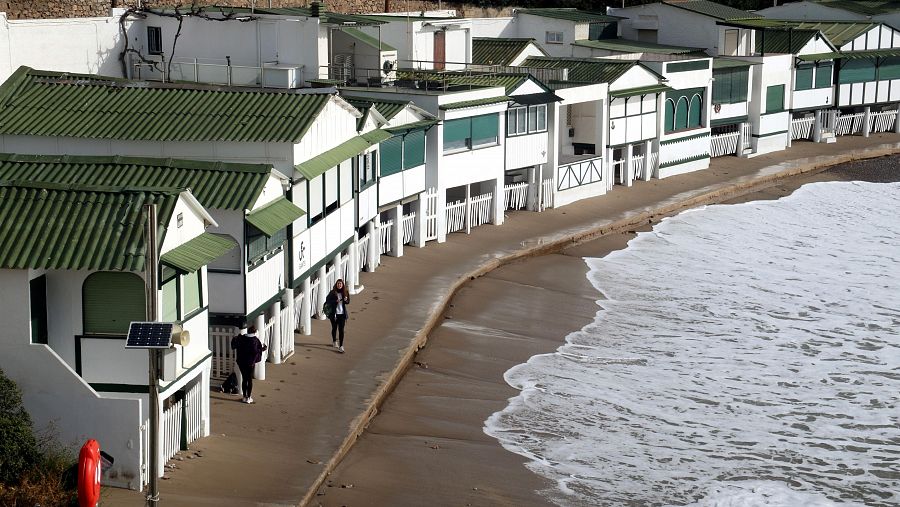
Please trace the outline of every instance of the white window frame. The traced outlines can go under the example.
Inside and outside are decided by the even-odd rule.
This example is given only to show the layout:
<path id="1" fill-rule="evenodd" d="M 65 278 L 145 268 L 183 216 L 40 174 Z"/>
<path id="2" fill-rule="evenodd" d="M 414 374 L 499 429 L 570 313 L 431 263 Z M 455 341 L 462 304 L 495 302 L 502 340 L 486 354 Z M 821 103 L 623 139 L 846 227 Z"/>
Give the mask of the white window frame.
<path id="1" fill-rule="evenodd" d="M 549 44 L 564 44 L 564 32 L 560 31 L 545 31 L 545 42 Z"/>
<path id="2" fill-rule="evenodd" d="M 546 132 L 546 114 L 547 108 L 546 104 L 538 104 L 529 106 L 520 106 L 510 107 L 507 111 L 507 137 L 513 137 L 535 133 Z M 543 110 L 543 117 L 538 113 Z M 533 119 L 534 127 L 532 127 L 532 117 Z M 516 120 L 524 120 L 522 122 Z"/>

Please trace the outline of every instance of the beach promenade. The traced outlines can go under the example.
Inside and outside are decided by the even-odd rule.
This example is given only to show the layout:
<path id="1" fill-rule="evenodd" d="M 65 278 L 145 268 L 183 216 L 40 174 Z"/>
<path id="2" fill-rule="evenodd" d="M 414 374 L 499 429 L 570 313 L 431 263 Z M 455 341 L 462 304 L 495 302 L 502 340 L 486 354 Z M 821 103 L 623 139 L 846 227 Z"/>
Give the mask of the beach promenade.
<path id="1" fill-rule="evenodd" d="M 454 292 L 466 281 L 519 258 L 554 252 L 574 243 L 609 233 L 630 230 L 685 208 L 727 200 L 795 175 L 852 160 L 900 152 L 900 135 L 882 134 L 869 137 L 842 137 L 837 144 L 799 143 L 787 150 L 750 159 L 714 158 L 709 169 L 662 180 L 636 182 L 634 188 L 617 187 L 609 194 L 543 213 L 521 212 L 509 213 L 503 226 L 480 226 L 469 235 L 451 234 L 445 244 L 429 243 L 424 249 L 406 248 L 404 258 L 383 258 L 378 271 L 360 275 L 366 290 L 352 298 L 345 346 L 347 353 L 342 355 L 331 349 L 327 322 L 314 322 L 312 336 L 296 335 L 296 353 L 285 365 L 267 365 L 267 379 L 254 384 L 255 405 L 244 405 L 235 397 L 213 393 L 211 434 L 174 459 L 160 483 L 161 505 L 316 505 L 319 489 L 414 360 L 416 350 L 423 345 Z M 143 494 L 110 488 L 103 491 L 103 505 L 142 505 Z"/>

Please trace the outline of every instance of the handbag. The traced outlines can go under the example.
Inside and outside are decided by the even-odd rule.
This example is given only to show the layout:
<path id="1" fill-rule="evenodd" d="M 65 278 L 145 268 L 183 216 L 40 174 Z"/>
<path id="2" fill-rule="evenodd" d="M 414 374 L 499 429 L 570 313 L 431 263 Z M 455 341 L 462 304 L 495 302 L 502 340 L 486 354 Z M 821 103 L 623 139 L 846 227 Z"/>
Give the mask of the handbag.
<path id="1" fill-rule="evenodd" d="M 336 309 L 336 305 L 333 303 L 325 302 L 323 306 L 323 312 L 328 319 L 333 319 Z"/>

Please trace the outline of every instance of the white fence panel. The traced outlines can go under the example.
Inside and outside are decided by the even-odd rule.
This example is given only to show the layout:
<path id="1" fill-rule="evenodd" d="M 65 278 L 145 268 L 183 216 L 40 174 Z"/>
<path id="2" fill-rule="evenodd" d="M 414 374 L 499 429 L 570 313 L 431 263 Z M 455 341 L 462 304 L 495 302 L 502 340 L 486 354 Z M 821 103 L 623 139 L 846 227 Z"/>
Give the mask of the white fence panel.
<path id="1" fill-rule="evenodd" d="M 626 166 L 626 162 L 625 158 L 620 160 L 613 160 L 611 164 L 612 173 L 616 182 L 622 184 L 624 184 L 626 176 L 625 174 Z"/>
<path id="2" fill-rule="evenodd" d="M 861 132 L 864 113 L 852 113 L 854 114 L 841 115 L 837 116 L 835 127 L 835 135 L 839 136 L 856 134 Z"/>
<path id="3" fill-rule="evenodd" d="M 490 222 L 492 217 L 493 191 L 485 194 L 471 198 L 469 212 L 471 217 L 470 226 L 475 227 Z"/>
<path id="4" fill-rule="evenodd" d="M 719 134 L 710 136 L 710 157 L 716 157 L 728 155 L 733 155 L 737 153 L 738 145 L 739 132 L 729 132 L 731 133 Z"/>
<path id="5" fill-rule="evenodd" d="M 546 179 L 542 181 L 541 207 L 542 209 L 553 208 L 554 202 L 555 191 L 554 184 L 552 179 Z"/>
<path id="6" fill-rule="evenodd" d="M 346 282 L 350 279 L 350 259 L 349 254 L 344 254 L 340 256 L 340 278 Z"/>
<path id="7" fill-rule="evenodd" d="M 893 131 L 897 113 L 896 109 L 889 111 L 884 111 L 870 114 L 870 132 L 879 133 Z"/>
<path id="8" fill-rule="evenodd" d="M 264 328 L 259 336 L 260 342 L 270 349 L 273 342 L 275 326 L 281 323 L 276 321 L 273 317 L 265 323 Z M 268 350 L 262 351 L 262 362 L 267 362 L 268 358 Z"/>
<path id="9" fill-rule="evenodd" d="M 302 318 L 302 306 L 304 295 L 302 290 L 295 295 L 293 305 L 294 303 L 294 318 L 293 323 L 294 329 L 301 330 Z M 293 338 L 293 332 L 292 335 Z"/>
<path id="10" fill-rule="evenodd" d="M 815 117 L 806 117 L 802 118 L 793 118 L 791 121 L 791 139 L 796 140 L 811 139 L 812 133 L 812 128 L 814 124 Z"/>
<path id="11" fill-rule="evenodd" d="M 185 400 L 185 415 L 186 443 L 189 445 L 201 437 L 203 426 L 202 399 L 202 382 L 197 381 L 186 393 Z"/>
<path id="12" fill-rule="evenodd" d="M 445 208 L 446 222 L 447 234 L 465 229 L 465 201 L 459 200 L 452 203 L 448 203 Z"/>
<path id="13" fill-rule="evenodd" d="M 358 244 L 358 249 L 357 253 L 358 265 L 359 270 L 362 271 L 368 264 L 368 252 L 370 235 L 367 233 L 359 239 Z"/>
<path id="14" fill-rule="evenodd" d="M 209 326 L 209 346 L 212 352 L 211 365 L 211 377 L 224 380 L 232 371 L 235 358 L 234 352 L 231 348 L 231 339 L 238 334 L 240 330 L 234 326 Z"/>
<path id="15" fill-rule="evenodd" d="M 743 135 L 742 137 L 743 141 L 743 145 L 741 148 L 743 154 L 743 151 L 751 148 L 751 126 L 748 122 L 743 125 Z"/>
<path id="16" fill-rule="evenodd" d="M 171 405 L 168 409 L 164 410 L 162 419 L 160 422 L 160 440 L 162 447 L 162 453 L 161 460 L 164 464 L 169 460 L 181 449 L 183 400 L 179 400 Z"/>
<path id="17" fill-rule="evenodd" d="M 309 309 L 311 317 L 315 317 L 319 310 L 316 308 L 318 299 L 318 295 L 320 288 L 321 284 L 320 280 L 317 278 L 310 282 L 310 300 Z"/>
<path id="18" fill-rule="evenodd" d="M 434 187 L 426 191 L 424 197 L 425 201 L 424 205 L 425 213 L 425 240 L 436 240 L 438 236 L 437 224 L 438 210 L 438 200 L 437 191 Z"/>
<path id="19" fill-rule="evenodd" d="M 331 267 L 327 269 L 326 274 L 325 281 L 325 285 L 324 289 L 326 292 L 331 290 L 331 288 L 335 285 L 337 278 L 336 268 L 333 264 Z"/>
<path id="20" fill-rule="evenodd" d="M 525 208 L 527 204 L 528 189 L 529 185 L 527 182 L 504 185 L 505 210 L 506 209 L 516 210 Z"/>
<path id="21" fill-rule="evenodd" d="M 281 357 L 282 361 L 294 354 L 294 332 L 299 326 L 294 325 L 297 319 L 292 317 L 290 313 L 286 311 L 282 311 L 280 314 L 281 340 Z"/>
<path id="22" fill-rule="evenodd" d="M 415 225 L 416 213 L 412 212 L 409 214 L 403 216 L 402 221 L 402 227 L 403 235 L 402 242 L 404 245 L 409 243 L 413 240 L 415 229 Z"/>
<path id="23" fill-rule="evenodd" d="M 393 226 L 393 220 L 383 220 L 379 228 L 380 238 L 380 254 L 382 255 L 388 253 L 392 250 L 391 245 L 391 238 Z"/>
<path id="24" fill-rule="evenodd" d="M 632 156 L 631 163 L 631 175 L 632 179 L 643 179 L 644 177 L 645 159 L 644 155 L 638 155 L 636 156 Z"/>

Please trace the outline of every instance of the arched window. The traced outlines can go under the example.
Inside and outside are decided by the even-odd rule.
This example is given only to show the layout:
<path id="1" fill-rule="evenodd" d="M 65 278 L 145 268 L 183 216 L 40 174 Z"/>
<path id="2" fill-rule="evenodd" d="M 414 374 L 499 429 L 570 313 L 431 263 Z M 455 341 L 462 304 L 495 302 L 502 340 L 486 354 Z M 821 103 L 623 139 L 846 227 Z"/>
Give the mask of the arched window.
<path id="1" fill-rule="evenodd" d="M 131 321 L 146 321 L 144 281 L 136 274 L 125 272 L 97 272 L 88 276 L 84 283 L 82 292 L 83 334 L 126 334 Z"/>
<path id="2" fill-rule="evenodd" d="M 687 128 L 688 122 L 689 101 L 686 97 L 682 96 L 677 101 L 675 115 L 675 130 L 681 130 Z"/>
<path id="3" fill-rule="evenodd" d="M 698 94 L 694 94 L 691 99 L 690 103 L 687 126 L 689 128 L 701 127 L 702 111 L 702 97 Z"/>
<path id="4" fill-rule="evenodd" d="M 665 103 L 665 118 L 664 129 L 667 133 L 675 130 L 675 102 L 671 99 L 667 99 Z"/>

